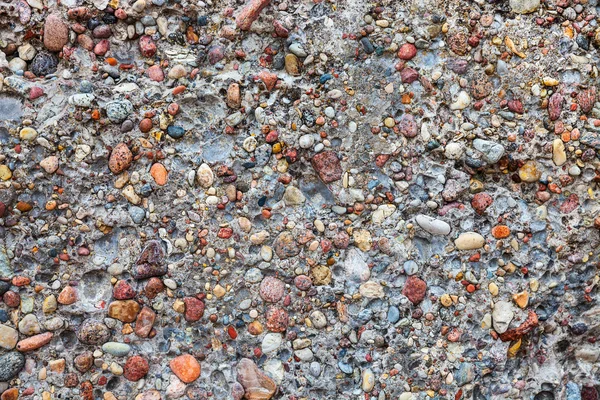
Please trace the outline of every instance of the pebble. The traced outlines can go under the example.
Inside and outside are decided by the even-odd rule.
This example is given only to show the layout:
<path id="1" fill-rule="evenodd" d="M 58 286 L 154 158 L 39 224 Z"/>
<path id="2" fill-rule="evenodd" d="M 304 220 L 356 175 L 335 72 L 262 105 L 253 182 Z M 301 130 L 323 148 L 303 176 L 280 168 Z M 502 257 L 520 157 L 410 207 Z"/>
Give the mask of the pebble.
<path id="1" fill-rule="evenodd" d="M 209 166 L 204 162 L 198 169 L 196 173 L 196 181 L 201 187 L 206 189 L 212 186 L 214 181 L 214 175 L 212 171 Z"/>
<path id="2" fill-rule="evenodd" d="M 116 357 L 123 357 L 127 355 L 131 350 L 131 346 L 127 344 L 123 343 L 115 342 L 108 342 L 102 345 L 102 351 L 103 351 Z"/>
<path id="3" fill-rule="evenodd" d="M 39 334 L 23 339 L 18 342 L 16 347 L 18 351 L 23 352 L 27 352 L 35 350 L 47 344 L 52 340 L 53 336 L 53 332 L 47 332 Z"/>
<path id="4" fill-rule="evenodd" d="M 507 331 L 511 322 L 514 317 L 514 313 L 513 308 L 511 304 L 505 301 L 499 301 L 494 304 L 494 308 L 492 313 L 493 325 L 495 331 L 501 334 Z"/>
<path id="5" fill-rule="evenodd" d="M 52 174 L 58 170 L 59 166 L 59 160 L 57 156 L 49 156 L 40 161 L 40 165 L 47 173 Z"/>
<path id="6" fill-rule="evenodd" d="M 24 368 L 25 364 L 25 357 L 21 353 L 12 351 L 14 352 L 8 352 L 0 356 L 0 382 L 5 382 L 9 381 L 18 375 L 20 371 Z"/>
<path id="7" fill-rule="evenodd" d="M 111 335 L 110 331 L 106 325 L 99 321 L 92 319 L 87 319 L 82 322 L 77 332 L 77 336 L 78 340 L 85 344 L 96 345 L 101 345 L 107 342 Z"/>
<path id="8" fill-rule="evenodd" d="M 471 103 L 471 98 L 467 92 L 465 91 L 460 91 L 457 96 L 455 100 L 449 107 L 453 110 L 463 110 L 467 108 Z"/>
<path id="9" fill-rule="evenodd" d="M 44 38 L 43 42 L 45 47 L 50 51 L 55 52 L 61 51 L 68 42 L 69 38 L 69 31 L 67 26 L 60 15 L 55 13 L 52 13 L 46 17 L 44 24 Z"/>
<path id="10" fill-rule="evenodd" d="M 253 361 L 247 358 L 242 358 L 238 363 L 236 368 L 237 378 L 244 391 L 244 397 L 248 400 L 267 400 L 273 397 L 277 389 L 275 382 L 260 370 Z"/>
<path id="11" fill-rule="evenodd" d="M 17 330 L 5 325 L 0 325 L 0 347 L 1 347 L 7 350 L 11 350 L 15 348 L 18 340 L 18 334 Z"/>
<path id="12" fill-rule="evenodd" d="M 531 13 L 537 10 L 540 6 L 540 0 L 510 0 L 509 5 L 513 12 L 521 14 L 526 14 Z"/>
<path id="13" fill-rule="evenodd" d="M 118 100 L 107 103 L 106 108 L 106 114 L 109 120 L 115 123 L 119 123 L 124 121 L 133 111 L 133 106 L 131 102 L 127 100 Z"/>
<path id="14" fill-rule="evenodd" d="M 148 374 L 149 370 L 149 366 L 148 361 L 139 355 L 136 355 L 128 358 L 123 368 L 123 376 L 128 380 L 134 382 L 138 381 Z"/>
<path id="15" fill-rule="evenodd" d="M 169 365 L 174 374 L 183 382 L 187 384 L 193 382 L 199 378 L 201 374 L 201 369 L 200 365 L 196 359 L 192 356 L 188 354 L 184 354 L 175 358 L 170 361 Z"/>
<path id="16" fill-rule="evenodd" d="M 539 171 L 537 163 L 534 161 L 527 161 L 519 170 L 519 178 L 524 182 L 530 183 L 537 182 L 541 177 L 541 171 Z"/>
<path id="17" fill-rule="evenodd" d="M 459 235 L 457 239 L 455 239 L 454 244 L 458 250 L 475 250 L 480 248 L 484 246 L 485 242 L 484 238 L 481 234 L 474 232 L 464 232 Z"/>
<path id="18" fill-rule="evenodd" d="M 420 227 L 427 232 L 433 235 L 447 235 L 450 233 L 451 229 L 450 225 L 445 222 L 441 220 L 437 219 L 424 215 L 416 215 L 415 220 Z"/>

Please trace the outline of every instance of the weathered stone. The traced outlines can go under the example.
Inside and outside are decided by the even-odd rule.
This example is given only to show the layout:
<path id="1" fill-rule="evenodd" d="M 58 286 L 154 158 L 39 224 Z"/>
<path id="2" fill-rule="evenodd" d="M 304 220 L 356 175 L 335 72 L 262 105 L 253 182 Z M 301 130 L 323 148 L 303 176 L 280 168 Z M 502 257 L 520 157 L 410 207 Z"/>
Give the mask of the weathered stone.
<path id="1" fill-rule="evenodd" d="M 275 382 L 261 371 L 251 359 L 243 358 L 238 363 L 236 370 L 238 382 L 242 385 L 245 393 L 244 398 L 248 400 L 268 400 L 272 398 L 277 389 Z"/>

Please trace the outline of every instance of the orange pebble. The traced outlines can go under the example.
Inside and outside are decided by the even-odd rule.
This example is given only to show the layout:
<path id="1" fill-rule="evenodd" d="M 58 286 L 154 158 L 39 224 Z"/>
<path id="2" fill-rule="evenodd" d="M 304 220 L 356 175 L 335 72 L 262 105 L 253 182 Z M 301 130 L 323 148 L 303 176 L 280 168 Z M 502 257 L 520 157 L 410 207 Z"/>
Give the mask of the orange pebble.
<path id="1" fill-rule="evenodd" d="M 154 163 L 150 169 L 150 173 L 153 178 L 158 185 L 162 186 L 166 184 L 168 179 L 168 173 L 166 169 L 163 165 L 159 163 Z"/>
<path id="2" fill-rule="evenodd" d="M 50 332 L 39 334 L 22 340 L 18 342 L 16 347 L 19 352 L 25 352 L 34 350 L 39 348 L 45 345 L 50 342 L 54 334 Z"/>
<path id="3" fill-rule="evenodd" d="M 476 288 L 473 284 L 469 284 L 466 289 L 469 293 L 473 293 L 476 289 Z"/>
<path id="4" fill-rule="evenodd" d="M 15 286 L 20 287 L 29 285 L 31 281 L 30 278 L 22 276 L 14 276 L 12 280 L 12 284 Z"/>
<path id="5" fill-rule="evenodd" d="M 106 57 L 106 61 L 109 65 L 113 66 L 115 66 L 119 63 L 118 62 L 115 58 L 111 57 L 107 58 Z"/>
<path id="6" fill-rule="evenodd" d="M 570 134 L 570 139 L 573 140 L 578 140 L 580 137 L 580 133 L 579 129 L 575 128 L 577 129 L 573 129 Z"/>
<path id="7" fill-rule="evenodd" d="M 169 365 L 174 374 L 184 383 L 190 383 L 194 381 L 199 377 L 201 373 L 201 369 L 200 365 L 196 359 L 192 355 L 184 354 L 179 356 L 172 360 Z"/>
<path id="8" fill-rule="evenodd" d="M 98 109 L 94 109 L 91 114 L 91 118 L 95 120 L 98 120 L 100 117 L 100 113 Z"/>
<path id="9" fill-rule="evenodd" d="M 561 138 L 563 141 L 564 142 L 569 142 L 570 140 L 571 134 L 569 132 L 565 132 L 561 134 Z"/>
<path id="10" fill-rule="evenodd" d="M 186 87 L 187 86 L 181 85 L 173 89 L 172 93 L 173 95 L 177 95 L 183 93 L 185 91 Z"/>
<path id="11" fill-rule="evenodd" d="M 77 300 L 77 294 L 75 289 L 71 286 L 66 286 L 61 292 L 58 297 L 57 302 L 64 305 L 69 305 L 75 303 Z"/>
<path id="12" fill-rule="evenodd" d="M 496 225 L 492 230 L 492 235 L 497 239 L 502 239 L 508 237 L 510 234 L 510 229 L 505 225 Z"/>

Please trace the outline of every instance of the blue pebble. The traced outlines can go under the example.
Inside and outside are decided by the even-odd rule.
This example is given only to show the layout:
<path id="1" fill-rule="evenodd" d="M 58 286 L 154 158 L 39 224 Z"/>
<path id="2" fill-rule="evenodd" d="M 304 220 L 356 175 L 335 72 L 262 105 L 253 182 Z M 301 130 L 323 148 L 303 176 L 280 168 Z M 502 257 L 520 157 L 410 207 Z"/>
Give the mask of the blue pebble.
<path id="1" fill-rule="evenodd" d="M 80 92 L 83 93 L 92 93 L 94 90 L 93 86 L 91 82 L 87 80 L 83 80 L 80 84 Z"/>
<path id="2" fill-rule="evenodd" d="M 340 370 L 346 374 L 352 374 L 353 370 L 352 366 L 339 360 L 338 365 L 340 369 Z"/>
<path id="3" fill-rule="evenodd" d="M 333 76 L 331 74 L 327 73 L 322 75 L 319 80 L 321 84 L 323 84 L 327 82 L 329 80 L 333 78 Z"/>
<path id="4" fill-rule="evenodd" d="M 578 386 L 575 382 L 569 381 L 566 385 L 566 400 L 580 400 L 581 398 L 581 394 L 580 390 Z"/>
<path id="5" fill-rule="evenodd" d="M 171 137 L 175 139 L 177 139 L 181 138 L 185 134 L 185 130 L 181 127 L 177 126 L 169 126 L 167 129 L 167 134 Z"/>
<path id="6" fill-rule="evenodd" d="M 199 16 L 197 19 L 197 24 L 200 26 L 204 26 L 208 25 L 208 17 L 206 16 Z"/>
<path id="7" fill-rule="evenodd" d="M 135 206 L 131 206 L 128 211 L 133 221 L 137 224 L 139 224 L 144 220 L 145 216 L 145 211 L 140 207 Z"/>
<path id="8" fill-rule="evenodd" d="M 457 386 L 463 386 L 470 382 L 474 379 L 474 366 L 472 363 L 468 363 L 464 362 L 460 366 L 458 370 L 454 375 Z"/>
<path id="9" fill-rule="evenodd" d="M 419 267 L 417 263 L 413 260 L 409 260 L 405 262 L 403 266 L 404 270 L 407 275 L 415 275 L 418 271 Z"/>
<path id="10" fill-rule="evenodd" d="M 395 306 L 390 306 L 387 313 L 387 318 L 389 322 L 393 324 L 399 321 L 400 317 L 400 313 L 398 308 Z"/>

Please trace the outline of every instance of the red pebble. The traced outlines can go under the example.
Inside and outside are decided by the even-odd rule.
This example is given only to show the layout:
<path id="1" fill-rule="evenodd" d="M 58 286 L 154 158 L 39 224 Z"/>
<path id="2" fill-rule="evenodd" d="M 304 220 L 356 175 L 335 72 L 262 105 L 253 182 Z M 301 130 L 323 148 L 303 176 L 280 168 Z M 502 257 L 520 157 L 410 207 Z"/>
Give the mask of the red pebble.
<path id="1" fill-rule="evenodd" d="M 400 48 L 397 54 L 398 57 L 403 60 L 410 60 L 416 56 L 417 50 L 414 44 L 410 43 L 404 43 Z"/>
<path id="2" fill-rule="evenodd" d="M 149 366 L 148 361 L 140 356 L 136 355 L 129 358 L 126 362 L 123 371 L 123 375 L 127 380 L 132 381 L 138 381 L 144 377 L 149 371 Z"/>
<path id="3" fill-rule="evenodd" d="M 237 332 L 234 327 L 230 325 L 227 329 L 228 335 L 229 335 L 231 339 L 236 339 L 238 335 Z"/>
<path id="4" fill-rule="evenodd" d="M 119 280 L 115 285 L 113 289 L 113 295 L 115 299 L 120 300 L 126 300 L 134 298 L 136 294 L 135 290 L 131 286 L 127 281 L 123 280 Z"/>
<path id="5" fill-rule="evenodd" d="M 44 95 L 44 91 L 43 88 L 36 86 L 35 86 L 31 88 L 29 94 L 29 99 L 32 100 L 36 99 Z"/>
<path id="6" fill-rule="evenodd" d="M 194 322 L 200 320 L 204 313 L 205 306 L 203 302 L 198 299 L 194 297 L 185 297 L 183 300 L 185 304 L 185 314 L 184 314 L 186 321 L 190 322 Z"/>

